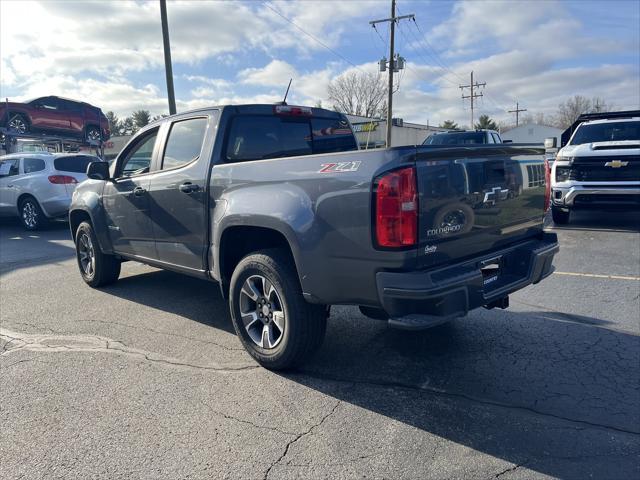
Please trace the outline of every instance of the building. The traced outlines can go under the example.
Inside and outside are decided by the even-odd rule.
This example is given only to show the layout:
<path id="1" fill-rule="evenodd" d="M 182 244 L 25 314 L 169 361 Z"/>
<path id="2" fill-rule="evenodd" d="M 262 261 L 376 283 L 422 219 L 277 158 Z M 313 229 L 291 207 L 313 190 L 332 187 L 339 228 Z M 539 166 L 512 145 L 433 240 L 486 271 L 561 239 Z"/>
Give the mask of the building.
<path id="1" fill-rule="evenodd" d="M 529 123 L 501 132 L 501 136 L 503 140 L 510 140 L 514 143 L 524 143 L 543 144 L 545 139 L 553 137 L 557 138 L 558 146 L 560 143 L 560 139 L 562 134 L 562 130 L 557 128 L 544 125 Z"/>
<path id="2" fill-rule="evenodd" d="M 361 148 L 371 148 L 384 147 L 386 142 L 386 120 L 375 118 L 370 118 L 351 115 L 347 116 L 353 127 L 357 139 Z M 392 146 L 420 145 L 428 137 L 435 132 L 448 131 L 445 129 L 421 124 L 405 122 L 402 119 L 394 118 L 392 128 Z"/>

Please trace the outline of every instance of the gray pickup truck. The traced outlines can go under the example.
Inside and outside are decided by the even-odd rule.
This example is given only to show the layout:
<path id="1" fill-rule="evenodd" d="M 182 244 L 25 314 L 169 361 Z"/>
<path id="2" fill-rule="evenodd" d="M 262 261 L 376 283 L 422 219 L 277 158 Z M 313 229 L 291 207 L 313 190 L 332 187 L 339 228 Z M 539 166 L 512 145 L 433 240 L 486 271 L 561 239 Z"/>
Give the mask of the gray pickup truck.
<path id="1" fill-rule="evenodd" d="M 88 165 L 88 180 L 77 186 L 70 211 L 70 224 L 82 279 L 93 288 L 117 281 L 122 261 L 131 260 L 217 282 L 229 304 L 234 327 L 245 348 L 261 365 L 273 369 L 289 368 L 306 360 L 322 343 L 331 304 L 358 305 L 363 314 L 403 329 L 425 328 L 462 316 L 478 306 L 507 308 L 509 294 L 550 275 L 558 246 L 555 234 L 542 232 L 543 213 L 550 198 L 545 176 L 544 149 L 533 146 L 405 147 L 359 152 L 350 124 L 342 114 L 322 109 L 281 105 L 246 105 L 203 109 L 167 117 L 144 128 L 130 141 L 110 167 L 98 162 Z"/>

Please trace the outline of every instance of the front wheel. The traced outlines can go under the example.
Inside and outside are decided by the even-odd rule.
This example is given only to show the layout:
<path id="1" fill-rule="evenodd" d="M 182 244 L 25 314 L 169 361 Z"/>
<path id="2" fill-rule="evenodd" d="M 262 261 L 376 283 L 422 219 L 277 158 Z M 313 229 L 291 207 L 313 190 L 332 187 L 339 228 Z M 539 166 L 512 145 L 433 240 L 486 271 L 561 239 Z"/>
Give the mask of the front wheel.
<path id="1" fill-rule="evenodd" d="M 564 211 L 556 207 L 552 207 L 552 218 L 555 224 L 562 225 L 569 223 L 570 215 L 570 211 Z"/>
<path id="2" fill-rule="evenodd" d="M 288 369 L 304 363 L 320 346 L 324 338 L 326 327 L 327 309 L 322 305 L 312 305 L 304 299 L 297 275 L 290 256 L 280 250 L 265 250 L 250 254 L 242 259 L 236 267 L 231 279 L 230 292 L 230 309 L 235 330 L 246 350 L 263 367 L 274 370 Z"/>
<path id="3" fill-rule="evenodd" d="M 99 128 L 94 126 L 89 126 L 86 130 L 86 139 L 89 141 L 99 142 L 102 138 L 101 132 Z"/>
<path id="4" fill-rule="evenodd" d="M 91 224 L 87 222 L 82 222 L 77 229 L 75 238 L 77 259 L 78 266 L 83 280 L 90 286 L 95 288 L 113 283 L 118 279 L 121 268 L 121 262 L 114 256 L 105 254 L 102 252 Z"/>

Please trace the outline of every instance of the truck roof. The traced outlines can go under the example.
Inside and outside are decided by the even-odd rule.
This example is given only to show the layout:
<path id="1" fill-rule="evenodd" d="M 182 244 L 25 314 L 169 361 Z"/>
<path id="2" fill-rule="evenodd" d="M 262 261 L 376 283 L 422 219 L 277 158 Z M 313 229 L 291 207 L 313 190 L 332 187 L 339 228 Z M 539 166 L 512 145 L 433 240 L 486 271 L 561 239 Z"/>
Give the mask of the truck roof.
<path id="1" fill-rule="evenodd" d="M 610 123 L 626 121 L 640 121 L 640 116 L 633 116 L 635 117 L 623 118 L 619 118 L 603 119 L 593 120 L 582 122 L 582 124 L 587 125 L 599 124 Z"/>
<path id="2" fill-rule="evenodd" d="M 188 114 L 208 111 L 212 109 L 235 109 L 238 114 L 247 114 L 266 115 L 273 114 L 276 107 L 298 107 L 312 110 L 311 116 L 318 116 L 332 118 L 339 118 L 346 117 L 345 114 L 331 110 L 320 108 L 296 105 L 291 105 L 284 103 L 277 103 L 273 104 L 249 104 L 235 105 L 231 104 L 223 105 L 214 105 L 177 113 L 173 115 L 166 116 L 149 123 L 149 125 L 155 124 L 167 119 Z"/>

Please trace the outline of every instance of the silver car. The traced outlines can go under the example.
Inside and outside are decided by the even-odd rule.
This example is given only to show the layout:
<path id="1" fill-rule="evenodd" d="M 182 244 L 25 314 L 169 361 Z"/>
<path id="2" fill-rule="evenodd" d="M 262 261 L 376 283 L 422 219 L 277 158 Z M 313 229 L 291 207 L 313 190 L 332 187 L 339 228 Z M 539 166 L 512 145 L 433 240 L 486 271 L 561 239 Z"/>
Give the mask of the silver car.
<path id="1" fill-rule="evenodd" d="M 27 230 L 36 230 L 45 226 L 48 220 L 66 215 L 71 202 L 71 198 L 77 184 L 86 179 L 86 169 L 89 162 L 100 161 L 98 157 L 86 154 L 53 154 L 45 152 L 11 154 L 0 157 L 0 216 L 18 216 Z"/>

